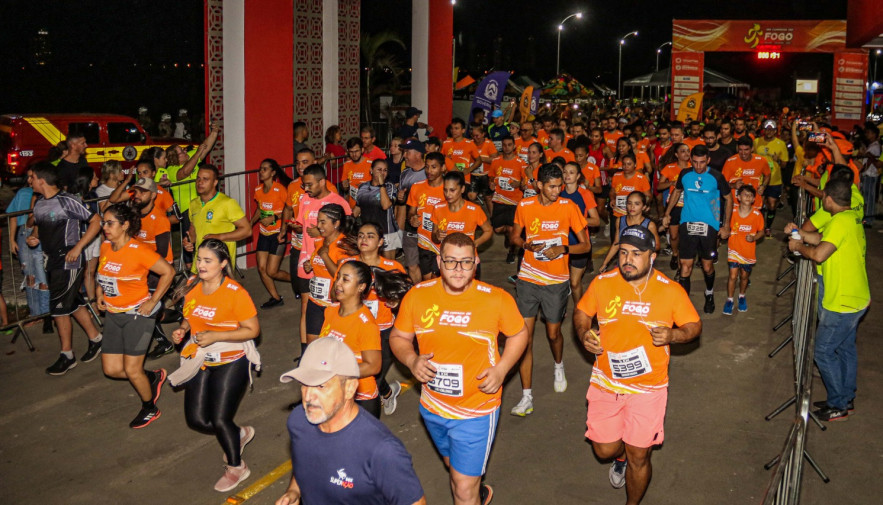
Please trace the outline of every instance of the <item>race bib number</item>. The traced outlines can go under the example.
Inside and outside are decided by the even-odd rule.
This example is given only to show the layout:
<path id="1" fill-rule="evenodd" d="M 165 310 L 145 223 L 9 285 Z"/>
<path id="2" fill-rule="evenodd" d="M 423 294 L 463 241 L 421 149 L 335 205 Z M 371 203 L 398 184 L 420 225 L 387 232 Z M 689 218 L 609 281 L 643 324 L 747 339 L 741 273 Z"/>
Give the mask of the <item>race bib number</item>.
<path id="1" fill-rule="evenodd" d="M 562 245 L 562 237 L 555 237 L 557 238 L 546 240 L 547 241 L 535 242 L 544 244 L 542 249 L 533 253 L 534 257 L 537 261 L 552 261 L 546 257 L 545 252 L 550 248 L 554 246 L 558 246 Z"/>
<path id="2" fill-rule="evenodd" d="M 106 297 L 116 297 L 120 295 L 116 278 L 110 277 L 103 275 L 97 275 L 97 282 L 101 287 Z"/>
<path id="3" fill-rule="evenodd" d="M 621 353 L 607 352 L 611 370 L 614 379 L 627 379 L 643 375 L 652 372 L 652 369 L 644 347 L 640 347 Z"/>
<path id="4" fill-rule="evenodd" d="M 358 186 L 356 186 L 352 184 L 350 184 L 350 188 L 349 192 L 351 200 L 355 200 L 358 192 Z"/>
<path id="5" fill-rule="evenodd" d="M 532 186 L 529 186 L 528 188 L 523 191 L 523 196 L 526 200 L 526 198 L 530 198 L 537 195 L 537 193 L 535 189 L 534 190 Z"/>
<path id="6" fill-rule="evenodd" d="M 448 396 L 459 397 L 463 397 L 463 366 L 459 364 L 439 364 L 430 362 L 436 369 L 436 375 L 434 379 L 427 383 L 427 387 L 433 392 Z"/>
<path id="7" fill-rule="evenodd" d="M 502 141 L 493 141 L 495 148 L 498 152 L 501 152 L 502 150 Z"/>
<path id="8" fill-rule="evenodd" d="M 379 300 L 365 300 L 364 303 L 369 309 L 376 320 L 377 317 L 379 304 Z"/>
<path id="9" fill-rule="evenodd" d="M 330 293 L 331 279 L 314 276 L 310 281 L 309 285 L 310 291 L 310 295 L 315 299 L 325 301 L 330 301 L 329 295 Z"/>
<path id="10" fill-rule="evenodd" d="M 708 231 L 708 224 L 699 222 L 687 222 L 686 225 L 688 235 L 699 236 L 706 236 Z"/>
<path id="11" fill-rule="evenodd" d="M 422 227 L 425 231 L 432 232 L 433 230 L 433 224 L 431 220 L 431 214 L 429 213 L 422 213 Z"/>
<path id="12" fill-rule="evenodd" d="M 616 207 L 621 210 L 625 210 L 628 196 L 626 195 L 617 195 L 615 199 L 615 207 Z"/>
<path id="13" fill-rule="evenodd" d="M 303 239 L 303 234 L 301 233 L 292 232 L 291 237 L 291 242 L 292 246 L 298 249 L 302 249 Z"/>
<path id="14" fill-rule="evenodd" d="M 518 154 L 518 155 L 522 160 L 523 162 L 528 163 L 528 158 L 527 154 Z"/>
<path id="15" fill-rule="evenodd" d="M 511 183 L 512 179 L 504 177 L 500 177 L 498 180 L 498 185 L 501 190 L 509 192 L 513 191 L 514 189 Z"/>

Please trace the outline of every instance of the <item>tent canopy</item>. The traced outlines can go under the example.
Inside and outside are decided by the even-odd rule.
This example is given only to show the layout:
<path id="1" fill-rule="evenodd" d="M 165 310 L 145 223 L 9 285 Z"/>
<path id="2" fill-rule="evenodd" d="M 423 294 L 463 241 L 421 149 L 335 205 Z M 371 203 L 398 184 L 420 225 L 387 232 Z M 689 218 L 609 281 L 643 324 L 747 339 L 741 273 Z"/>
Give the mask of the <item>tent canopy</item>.
<path id="1" fill-rule="evenodd" d="M 624 87 L 671 87 L 671 67 L 656 72 L 636 77 L 623 82 Z M 708 86 L 714 88 L 750 88 L 749 84 L 740 81 L 732 77 L 706 67 L 704 71 L 704 86 Z"/>
<path id="2" fill-rule="evenodd" d="M 594 90 L 590 89 L 568 74 L 563 73 L 546 82 L 542 88 L 541 96 L 548 98 L 591 98 L 594 94 Z"/>

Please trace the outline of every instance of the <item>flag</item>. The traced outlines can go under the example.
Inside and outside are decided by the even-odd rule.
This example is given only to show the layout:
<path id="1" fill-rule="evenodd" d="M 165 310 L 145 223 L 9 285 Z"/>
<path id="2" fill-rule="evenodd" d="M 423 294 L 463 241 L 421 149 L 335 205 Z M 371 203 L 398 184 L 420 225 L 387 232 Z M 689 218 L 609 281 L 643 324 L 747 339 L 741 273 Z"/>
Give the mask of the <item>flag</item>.
<path id="1" fill-rule="evenodd" d="M 700 92 L 685 97 L 678 108 L 677 119 L 685 124 L 690 121 L 697 120 L 701 118 L 700 114 L 704 93 Z"/>
<path id="2" fill-rule="evenodd" d="M 534 115 L 538 112 L 539 101 L 541 93 L 541 89 L 536 89 L 533 93 L 530 105 L 530 114 Z"/>
<path id="3" fill-rule="evenodd" d="M 481 81 L 476 90 L 470 111 L 469 122 L 473 121 L 471 110 L 476 108 L 480 108 L 484 109 L 488 118 L 495 106 L 499 109 L 510 74 L 508 71 L 496 71 L 490 73 Z"/>
<path id="4" fill-rule="evenodd" d="M 468 75 L 456 82 L 455 90 L 460 90 L 476 82 L 475 79 Z"/>
<path id="5" fill-rule="evenodd" d="M 533 86 L 527 86 L 524 91 L 521 97 L 519 104 L 519 108 L 521 116 L 521 120 L 525 121 L 531 113 L 531 103 L 533 92 Z"/>

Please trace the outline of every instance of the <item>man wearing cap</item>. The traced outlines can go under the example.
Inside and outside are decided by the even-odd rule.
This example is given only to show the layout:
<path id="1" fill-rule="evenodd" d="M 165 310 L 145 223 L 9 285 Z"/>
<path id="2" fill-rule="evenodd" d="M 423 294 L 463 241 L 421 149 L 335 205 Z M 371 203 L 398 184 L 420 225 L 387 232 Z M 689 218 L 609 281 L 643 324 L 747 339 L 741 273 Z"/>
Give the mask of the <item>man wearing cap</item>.
<path id="1" fill-rule="evenodd" d="M 148 112 L 148 108 L 145 106 L 140 106 L 138 109 L 138 118 L 139 122 L 144 130 L 146 132 L 150 135 L 155 135 L 155 125 Z"/>
<path id="2" fill-rule="evenodd" d="M 701 333 L 702 323 L 685 290 L 652 266 L 656 257 L 654 237 L 649 230 L 638 224 L 625 229 L 620 237 L 619 268 L 596 276 L 574 310 L 574 327 L 585 348 L 596 356 L 587 396 L 588 404 L 585 436 L 590 440 L 596 456 L 603 460 L 613 460 L 609 473 L 610 484 L 617 489 L 626 486 L 627 504 L 639 504 L 647 488 L 651 474 L 650 456 L 653 447 L 662 444 L 664 437 L 664 422 L 668 392 L 669 344 L 690 342 Z M 599 331 L 592 330 L 594 318 L 598 321 Z"/>
<path id="3" fill-rule="evenodd" d="M 287 424 L 291 440 L 292 475 L 288 489 L 277 501 L 277 505 L 309 504 L 398 505 L 418 505 L 426 503 L 423 490 L 412 465 L 411 457 L 400 440 L 393 435 L 386 426 L 356 404 L 354 398 L 358 385 L 359 369 L 355 356 L 346 344 L 334 337 L 325 337 L 312 342 L 304 353 L 297 368 L 282 375 L 279 381 L 286 383 L 295 380 L 300 381 L 302 403 L 290 413 Z"/>
<path id="4" fill-rule="evenodd" d="M 183 108 L 178 110 L 178 119 L 175 123 L 174 128 L 174 137 L 176 138 L 189 140 L 191 137 L 191 128 L 188 110 Z"/>
<path id="5" fill-rule="evenodd" d="M 399 182 L 397 196 L 395 203 L 396 209 L 396 219 L 400 230 L 403 230 L 402 247 L 404 254 L 404 265 L 408 270 L 409 275 L 414 283 L 420 282 L 422 278 L 419 267 L 419 254 L 417 230 L 407 219 L 407 205 L 408 195 L 413 184 L 426 179 L 424 155 L 426 151 L 423 143 L 416 139 L 412 138 L 400 146 L 404 156 L 406 168 L 402 172 Z"/>
<path id="6" fill-rule="evenodd" d="M 498 109 L 492 112 L 491 115 L 492 124 L 488 127 L 488 138 L 494 145 L 497 151 L 502 150 L 502 138 L 510 134 L 509 125 L 505 121 L 504 115 L 502 110 Z"/>
<path id="7" fill-rule="evenodd" d="M 765 158 L 769 164 L 770 170 L 770 181 L 763 194 L 766 208 L 765 215 L 765 233 L 767 237 L 771 236 L 771 225 L 775 217 L 779 199 L 782 193 L 782 166 L 788 162 L 789 156 L 786 143 L 777 137 L 777 125 L 775 120 L 769 118 L 763 122 L 763 135 L 754 140 L 754 149 L 755 153 Z"/>
<path id="8" fill-rule="evenodd" d="M 432 127 L 419 121 L 420 116 L 423 114 L 423 111 L 415 107 L 410 107 L 406 110 L 404 123 L 395 134 L 405 141 L 414 138 L 418 138 L 418 129 L 425 129 L 427 135 L 431 134 L 433 130 Z"/>

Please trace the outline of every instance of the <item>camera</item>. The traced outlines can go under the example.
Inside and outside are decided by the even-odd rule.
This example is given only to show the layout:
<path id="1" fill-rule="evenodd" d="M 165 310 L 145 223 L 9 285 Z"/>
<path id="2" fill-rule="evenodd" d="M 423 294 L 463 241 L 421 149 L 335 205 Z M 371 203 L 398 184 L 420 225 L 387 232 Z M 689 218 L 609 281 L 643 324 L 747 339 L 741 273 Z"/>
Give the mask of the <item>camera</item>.
<path id="1" fill-rule="evenodd" d="M 826 134 L 823 132 L 812 132 L 808 134 L 807 140 L 810 142 L 819 143 L 824 143 L 826 140 Z"/>

